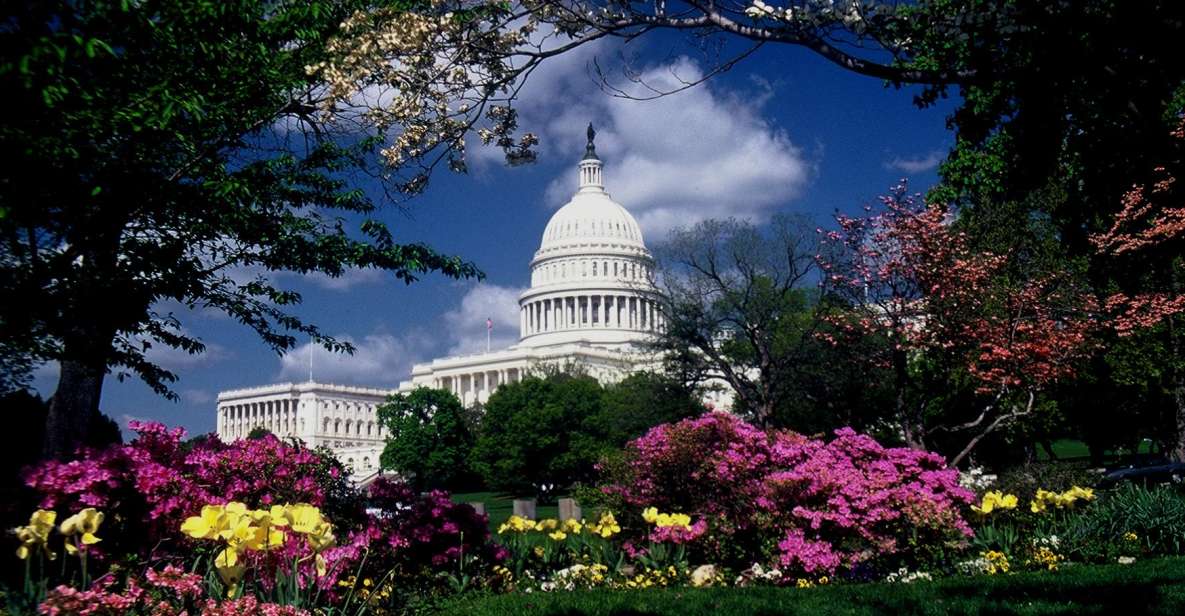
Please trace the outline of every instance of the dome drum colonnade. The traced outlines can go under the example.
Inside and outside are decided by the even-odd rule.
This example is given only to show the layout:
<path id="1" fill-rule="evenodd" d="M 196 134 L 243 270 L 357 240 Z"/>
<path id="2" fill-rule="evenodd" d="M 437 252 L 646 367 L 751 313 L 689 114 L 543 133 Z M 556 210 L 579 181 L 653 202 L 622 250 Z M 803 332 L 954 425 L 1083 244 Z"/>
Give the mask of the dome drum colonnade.
<path id="1" fill-rule="evenodd" d="M 520 296 L 520 345 L 539 346 L 573 341 L 579 339 L 610 345 L 636 343 L 647 334 L 660 330 L 664 323 L 659 297 L 652 283 L 654 260 L 644 243 L 640 227 L 627 210 L 611 198 L 604 188 L 602 162 L 596 154 L 593 139 L 595 135 L 590 125 L 588 146 L 579 167 L 579 189 L 570 201 L 553 215 L 544 232 L 541 244 L 531 263 L 531 288 Z"/>

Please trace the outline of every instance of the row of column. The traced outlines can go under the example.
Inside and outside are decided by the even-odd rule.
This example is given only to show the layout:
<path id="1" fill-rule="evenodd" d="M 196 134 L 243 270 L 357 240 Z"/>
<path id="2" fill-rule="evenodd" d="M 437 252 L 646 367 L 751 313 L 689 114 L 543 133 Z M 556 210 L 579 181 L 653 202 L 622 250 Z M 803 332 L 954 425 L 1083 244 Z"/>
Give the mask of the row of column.
<path id="1" fill-rule="evenodd" d="M 539 300 L 522 305 L 520 312 L 520 328 L 524 335 L 593 327 L 600 327 L 650 331 L 658 331 L 662 326 L 663 318 L 659 304 L 655 301 L 643 297 L 624 295 L 594 295 L 590 294 Z"/>
<path id="2" fill-rule="evenodd" d="M 293 436 L 303 431 L 303 420 L 298 418 L 298 401 L 294 399 L 281 399 L 222 406 L 218 411 L 217 432 L 224 440 L 232 440 L 246 437 L 255 427 L 262 427 L 280 436 Z"/>
<path id="3" fill-rule="evenodd" d="M 467 405 L 484 400 L 501 384 L 521 380 L 522 376 L 521 371 L 516 368 L 482 371 L 465 374 L 460 374 L 436 378 L 433 383 L 433 388 L 444 389 L 452 392 L 463 404 Z"/>

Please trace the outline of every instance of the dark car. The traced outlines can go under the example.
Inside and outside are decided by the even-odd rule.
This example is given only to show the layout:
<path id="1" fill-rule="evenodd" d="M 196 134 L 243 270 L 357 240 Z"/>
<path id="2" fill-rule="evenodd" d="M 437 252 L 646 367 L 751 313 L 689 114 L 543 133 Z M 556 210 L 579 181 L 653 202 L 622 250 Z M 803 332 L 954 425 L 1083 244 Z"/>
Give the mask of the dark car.
<path id="1" fill-rule="evenodd" d="M 1142 484 L 1156 484 L 1168 482 L 1179 482 L 1185 479 L 1185 463 L 1175 463 L 1162 459 L 1112 470 L 1103 475 L 1097 487 L 1104 489 L 1113 487 L 1122 482 L 1134 482 Z"/>

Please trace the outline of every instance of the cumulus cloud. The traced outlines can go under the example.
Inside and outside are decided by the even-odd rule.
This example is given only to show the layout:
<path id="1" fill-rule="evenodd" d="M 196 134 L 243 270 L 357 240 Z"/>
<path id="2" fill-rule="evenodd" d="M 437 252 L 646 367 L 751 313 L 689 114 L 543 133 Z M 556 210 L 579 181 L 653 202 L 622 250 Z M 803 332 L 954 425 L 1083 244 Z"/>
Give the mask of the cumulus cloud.
<path id="1" fill-rule="evenodd" d="M 373 333 L 360 339 L 345 335 L 336 337 L 340 340 L 348 342 L 356 348 L 353 354 L 333 353 L 311 342 L 300 345 L 281 357 L 281 369 L 277 379 L 302 382 L 309 378 L 310 354 L 312 352 L 312 375 L 315 381 L 381 387 L 394 387 L 402 380 L 408 379 L 413 364 L 424 359 L 432 345 L 426 337 L 415 331 L 403 336 L 397 336 L 386 333 Z"/>
<path id="2" fill-rule="evenodd" d="M 442 315 L 443 324 L 451 341 L 447 353 L 451 355 L 479 353 L 486 351 L 487 335 L 487 318 L 492 322 L 489 345 L 491 350 L 502 349 L 518 341 L 520 332 L 518 296 L 524 289 L 479 283 L 466 292 L 458 306 Z"/>
<path id="3" fill-rule="evenodd" d="M 592 121 L 597 127 L 597 148 L 605 162 L 605 181 L 610 194 L 634 213 L 649 241 L 661 241 L 672 227 L 691 224 L 707 218 L 738 217 L 761 221 L 776 208 L 799 196 L 813 174 L 813 165 L 786 132 L 762 116 L 761 105 L 770 98 L 772 85 L 755 80 L 753 92 L 728 93 L 711 81 L 655 100 L 634 100 L 610 95 L 600 89 L 588 68 L 594 57 L 603 64 L 615 50 L 607 44 L 592 44 L 544 61 L 530 78 L 519 99 L 520 125 L 540 133 L 542 156 L 574 161 L 583 150 L 586 123 Z M 704 77 L 704 69 L 691 58 L 681 57 L 640 71 L 638 83 L 615 84 L 636 98 L 654 94 L 653 90 L 672 91 Z M 566 168 L 549 186 L 545 200 L 553 208 L 563 204 L 576 188 L 576 170 Z"/>
<path id="4" fill-rule="evenodd" d="M 886 169 L 899 171 L 910 174 L 916 174 L 928 171 L 937 168 L 944 158 L 944 154 L 938 150 L 934 150 L 923 156 L 918 156 L 910 158 L 895 157 L 883 164 Z"/>

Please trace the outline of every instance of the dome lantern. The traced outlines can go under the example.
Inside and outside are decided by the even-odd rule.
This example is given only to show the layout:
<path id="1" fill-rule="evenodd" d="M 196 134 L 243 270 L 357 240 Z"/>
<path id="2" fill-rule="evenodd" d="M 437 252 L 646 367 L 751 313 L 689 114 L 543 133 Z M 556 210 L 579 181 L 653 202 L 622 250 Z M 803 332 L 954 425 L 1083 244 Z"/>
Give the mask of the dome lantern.
<path id="1" fill-rule="evenodd" d="M 594 140 L 596 133 L 591 122 L 586 130 L 588 139 L 584 156 L 580 163 L 580 176 L 579 191 L 584 192 L 604 192 L 604 187 L 602 173 L 602 163 L 596 153 Z"/>

